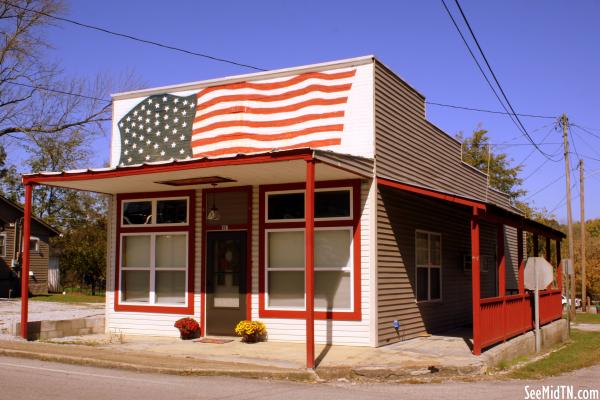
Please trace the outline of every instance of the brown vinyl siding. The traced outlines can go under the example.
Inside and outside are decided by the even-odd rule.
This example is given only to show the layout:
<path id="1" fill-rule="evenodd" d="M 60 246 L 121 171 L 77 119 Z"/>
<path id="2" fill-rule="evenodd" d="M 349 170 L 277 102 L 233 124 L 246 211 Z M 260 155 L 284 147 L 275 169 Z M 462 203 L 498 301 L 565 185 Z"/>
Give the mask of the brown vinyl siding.
<path id="1" fill-rule="evenodd" d="M 377 195 L 377 276 L 378 344 L 382 345 L 396 341 L 409 339 L 427 333 L 441 332 L 471 323 L 471 273 L 464 270 L 464 257 L 470 255 L 470 209 L 465 207 L 388 188 L 379 185 Z M 415 282 L 415 230 L 424 230 L 440 233 L 442 237 L 442 301 L 416 303 Z M 496 239 L 496 227 L 492 224 L 483 224 L 481 231 L 482 251 L 490 252 L 495 251 Z M 495 290 L 494 268 L 486 274 L 482 274 L 482 287 L 489 293 Z M 392 325 L 393 320 L 400 321 L 400 333 L 398 336 Z"/>
<path id="2" fill-rule="evenodd" d="M 483 201 L 488 200 L 499 203 L 499 206 L 513 210 L 507 196 L 501 193 L 488 191 L 486 175 L 461 161 L 461 144 L 426 120 L 424 98 L 392 72 L 376 60 L 375 65 L 375 150 L 377 176 L 429 188 Z"/>

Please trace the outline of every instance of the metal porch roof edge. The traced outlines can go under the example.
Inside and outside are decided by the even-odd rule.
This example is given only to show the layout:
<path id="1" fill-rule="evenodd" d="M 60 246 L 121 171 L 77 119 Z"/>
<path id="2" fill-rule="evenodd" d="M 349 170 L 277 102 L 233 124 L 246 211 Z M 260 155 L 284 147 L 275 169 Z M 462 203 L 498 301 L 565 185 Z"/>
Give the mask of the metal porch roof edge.
<path id="1" fill-rule="evenodd" d="M 372 159 L 326 150 L 317 150 L 309 148 L 301 148 L 289 150 L 276 150 L 265 152 L 238 154 L 233 156 L 208 157 L 189 159 L 172 159 L 132 165 L 81 169 L 58 171 L 45 171 L 34 173 L 26 173 L 22 174 L 23 183 L 41 183 L 56 178 L 84 176 L 95 175 L 101 175 L 105 173 L 135 171 L 150 169 L 154 167 L 169 167 L 177 165 L 194 167 L 194 165 L 208 163 L 230 162 L 234 163 L 245 160 L 260 162 L 264 157 L 269 157 L 276 161 L 280 158 L 284 161 L 295 158 L 299 159 L 311 157 L 334 167 L 346 170 L 358 175 L 370 178 L 373 174 L 373 163 Z M 36 178 L 42 178 L 42 181 L 37 181 Z"/>

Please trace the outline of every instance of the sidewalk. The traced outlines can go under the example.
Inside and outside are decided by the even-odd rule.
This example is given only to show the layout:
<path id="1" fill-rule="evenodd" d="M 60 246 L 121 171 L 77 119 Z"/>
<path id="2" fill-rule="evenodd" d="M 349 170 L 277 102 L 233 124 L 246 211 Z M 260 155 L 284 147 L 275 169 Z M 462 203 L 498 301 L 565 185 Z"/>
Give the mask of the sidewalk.
<path id="1" fill-rule="evenodd" d="M 223 344 L 201 343 L 170 338 L 156 338 L 129 336 L 122 338 L 118 336 L 94 335 L 70 338 L 55 339 L 51 342 L 0 341 L 0 355 L 16 356 L 84 365 L 127 369 L 148 372 L 158 372 L 188 375 L 217 375 L 309 381 L 329 380 L 378 381 L 417 381 L 465 376 L 479 376 L 487 369 L 486 358 L 472 356 L 463 338 L 439 336 L 420 338 L 379 348 L 317 345 L 316 354 L 319 365 L 315 372 L 305 370 L 305 345 L 300 343 L 265 342 L 253 344 L 240 343 L 239 339 Z"/>

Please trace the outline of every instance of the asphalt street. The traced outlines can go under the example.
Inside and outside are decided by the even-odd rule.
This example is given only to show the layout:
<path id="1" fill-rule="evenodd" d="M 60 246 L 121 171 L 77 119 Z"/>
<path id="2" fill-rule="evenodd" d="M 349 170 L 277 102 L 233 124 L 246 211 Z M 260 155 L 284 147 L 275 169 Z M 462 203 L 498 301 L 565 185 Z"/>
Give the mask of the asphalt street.
<path id="1" fill-rule="evenodd" d="M 576 395 L 578 389 L 600 389 L 600 365 L 577 371 L 573 373 L 540 381 L 484 381 L 472 383 L 414 384 L 355 384 L 347 383 L 325 384 L 314 384 L 221 377 L 190 377 L 132 372 L 112 369 L 104 369 L 0 356 L 0 399 L 38 400 L 47 399 L 142 399 L 146 400 L 161 399 L 262 399 L 308 399 L 313 400 L 330 399 L 460 399 L 465 400 L 526 399 L 525 388 L 538 389 L 545 385 L 573 385 Z"/>

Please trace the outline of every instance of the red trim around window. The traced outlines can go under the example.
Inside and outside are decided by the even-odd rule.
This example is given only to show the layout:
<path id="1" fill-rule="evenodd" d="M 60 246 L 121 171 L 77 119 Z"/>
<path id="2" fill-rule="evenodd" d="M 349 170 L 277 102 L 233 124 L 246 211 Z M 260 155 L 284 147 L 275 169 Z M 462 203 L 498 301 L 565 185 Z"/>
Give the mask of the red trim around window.
<path id="1" fill-rule="evenodd" d="M 114 307 L 115 311 L 160 313 L 173 314 L 194 315 L 194 280 L 195 258 L 195 192 L 192 190 L 179 191 L 118 194 L 116 199 L 117 203 L 117 213 L 115 257 L 115 272 Z M 119 299 L 120 289 L 120 255 L 121 233 L 154 232 L 168 232 L 188 232 L 188 263 L 187 302 L 187 306 L 136 305 L 121 304 Z M 139 226 L 123 227 L 121 212 L 123 200 L 144 199 L 152 199 L 169 198 L 172 197 L 188 197 L 188 224 L 184 226 L 155 226 L 149 227 Z"/>
<path id="2" fill-rule="evenodd" d="M 354 298 L 353 311 L 315 311 L 315 319 L 352 320 L 361 320 L 362 316 L 361 311 L 361 236 L 360 217 L 361 205 L 360 180 L 337 180 L 316 182 L 316 189 L 352 187 L 352 213 L 353 217 L 351 220 L 325 221 L 315 220 L 315 228 L 324 227 L 353 227 L 353 272 Z M 265 213 L 265 193 L 270 192 L 305 189 L 305 183 L 294 183 L 292 184 L 264 185 L 259 186 L 259 317 L 264 318 L 306 318 L 306 310 L 267 310 L 265 306 L 265 278 L 266 272 L 264 248 L 265 242 L 265 230 L 272 228 L 305 228 L 305 222 L 266 222 Z"/>
<path id="3" fill-rule="evenodd" d="M 252 193 L 252 186 L 239 186 L 237 187 L 215 188 L 216 189 L 208 188 L 202 190 L 202 197 L 201 218 L 202 224 L 201 235 L 202 239 L 201 254 L 201 301 L 200 322 L 202 335 L 205 335 L 206 329 L 206 273 L 207 269 L 206 260 L 207 231 L 247 231 L 246 258 L 247 258 L 246 275 L 246 319 L 251 320 L 252 268 Z M 247 192 L 248 219 L 246 224 L 241 224 L 217 226 L 208 226 L 206 223 L 206 211 L 208 206 L 207 202 L 208 198 L 207 193 L 215 192 Z"/>

